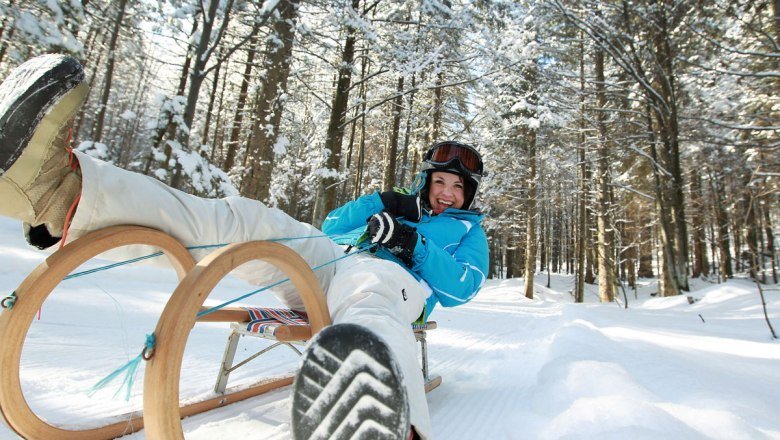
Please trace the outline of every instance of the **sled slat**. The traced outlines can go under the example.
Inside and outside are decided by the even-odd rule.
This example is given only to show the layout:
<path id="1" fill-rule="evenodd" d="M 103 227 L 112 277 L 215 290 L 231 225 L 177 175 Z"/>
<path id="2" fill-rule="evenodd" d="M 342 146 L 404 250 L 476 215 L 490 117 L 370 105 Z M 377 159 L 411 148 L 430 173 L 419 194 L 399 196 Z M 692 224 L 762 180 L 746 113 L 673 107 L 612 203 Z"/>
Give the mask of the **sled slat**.
<path id="1" fill-rule="evenodd" d="M 197 317 L 197 322 L 248 322 L 251 318 L 249 312 L 243 308 L 237 307 L 228 307 Z M 211 309 L 210 307 L 204 307 L 199 308 L 201 313 Z"/>

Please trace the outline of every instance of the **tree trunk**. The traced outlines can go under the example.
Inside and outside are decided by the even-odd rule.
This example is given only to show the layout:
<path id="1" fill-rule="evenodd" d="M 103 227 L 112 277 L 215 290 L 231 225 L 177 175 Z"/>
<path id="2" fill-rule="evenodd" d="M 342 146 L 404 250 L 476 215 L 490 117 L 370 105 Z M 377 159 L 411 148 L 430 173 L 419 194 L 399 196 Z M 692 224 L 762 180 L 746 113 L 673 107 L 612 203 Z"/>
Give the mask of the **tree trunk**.
<path id="1" fill-rule="evenodd" d="M 213 74 L 212 86 L 209 98 L 209 102 L 200 141 L 201 146 L 204 146 L 208 144 L 208 136 L 211 125 L 211 121 L 213 114 L 219 82 L 220 77 L 221 63 L 215 67 Z M 205 152 L 201 150 L 201 154 L 205 156 Z M 212 144 L 211 148 L 213 151 L 214 147 Z"/>
<path id="2" fill-rule="evenodd" d="M 119 34 L 122 26 L 127 3 L 127 0 L 119 0 L 118 11 L 113 26 L 108 48 L 108 56 L 99 108 L 93 133 L 93 141 L 100 142 L 102 138 L 106 112 L 111 89 L 115 62 L 115 53 Z"/>
<path id="3" fill-rule="evenodd" d="M 221 168 L 228 173 L 234 166 L 239 144 L 244 115 L 247 111 L 247 103 L 248 91 L 252 78 L 252 70 L 260 39 L 256 39 L 250 46 L 247 51 L 247 56 L 241 83 L 235 107 L 236 108 L 230 128 L 230 134 L 227 144 L 227 151 Z"/>
<path id="4" fill-rule="evenodd" d="M 429 144 L 440 140 L 441 123 L 443 110 L 443 90 L 444 76 L 442 71 L 437 73 L 434 92 L 434 108 L 432 126 L 430 132 L 431 136 Z"/>
<path id="5" fill-rule="evenodd" d="M 221 0 L 210 0 L 208 11 L 204 11 L 203 19 L 203 27 L 194 54 L 194 65 L 190 72 L 190 84 L 183 116 L 183 121 L 186 127 L 178 132 L 183 136 L 181 144 L 185 146 L 189 144 L 189 133 L 192 128 L 196 108 L 200 90 L 207 73 L 206 67 L 215 48 L 219 45 L 221 38 L 229 20 L 229 16 L 232 8 L 233 0 L 227 0 L 222 20 L 221 28 L 215 37 L 212 36 L 218 7 Z"/>
<path id="6" fill-rule="evenodd" d="M 366 56 L 361 58 L 361 81 L 359 91 L 360 103 L 360 138 L 355 176 L 352 195 L 354 199 L 358 198 L 362 193 L 363 183 L 363 177 L 365 158 L 366 127 L 367 95 L 367 90 L 366 81 L 363 81 L 369 68 L 370 62 L 369 57 Z M 357 120 L 353 123 L 357 124 Z"/>
<path id="7" fill-rule="evenodd" d="M 526 213 L 527 218 L 526 233 L 526 251 L 524 277 L 525 296 L 532 300 L 534 296 L 534 279 L 536 263 L 536 257 L 535 253 L 536 245 L 536 219 L 537 215 L 536 206 L 536 177 L 537 170 L 536 129 L 528 129 L 528 183 Z"/>
<path id="8" fill-rule="evenodd" d="M 759 228 L 757 222 L 756 207 L 756 202 L 753 192 L 748 188 L 753 175 L 747 174 L 744 178 L 743 203 L 744 211 L 741 215 L 744 219 L 743 227 L 745 234 L 745 239 L 748 249 L 747 256 L 748 264 L 748 269 L 752 279 L 759 281 L 758 273 L 755 271 L 760 267 L 759 262 Z"/>
<path id="9" fill-rule="evenodd" d="M 273 32 L 279 40 L 270 39 L 266 51 L 265 65 L 266 69 L 264 82 L 258 98 L 258 106 L 256 110 L 252 130 L 252 136 L 248 151 L 249 165 L 246 187 L 242 189 L 243 195 L 261 200 L 267 200 L 269 196 L 276 152 L 281 124 L 281 118 L 286 98 L 287 82 L 289 76 L 296 20 L 299 0 L 285 0 L 279 4 L 280 19 L 274 22 Z M 279 47 L 277 41 L 283 44 Z"/>
<path id="10" fill-rule="evenodd" d="M 762 210 L 764 218 L 764 225 L 767 243 L 767 251 L 769 255 L 771 264 L 774 284 L 778 284 L 777 263 L 777 256 L 775 244 L 775 239 L 771 219 L 769 213 L 769 206 L 765 205 Z"/>
<path id="11" fill-rule="evenodd" d="M 409 98 L 407 116 L 405 127 L 404 145 L 403 149 L 402 158 L 403 161 L 401 171 L 400 181 L 402 185 L 406 185 L 406 172 L 409 167 L 409 147 L 411 140 L 411 134 L 413 130 L 413 109 L 415 92 L 411 92 Z M 411 87 L 413 91 L 416 86 L 416 79 L 415 74 L 412 74 Z M 411 178 L 414 178 L 412 174 Z"/>
<path id="12" fill-rule="evenodd" d="M 154 160 L 154 154 L 155 150 L 159 151 L 162 148 L 165 154 L 165 161 L 162 165 L 164 169 L 168 169 L 172 153 L 171 147 L 167 143 L 163 148 L 163 142 L 166 137 L 171 138 L 175 137 L 176 126 L 173 122 L 173 114 L 169 113 L 166 118 L 166 123 L 158 126 L 153 142 L 153 147 L 148 156 L 146 165 L 144 170 L 144 174 L 149 174 Z M 188 46 L 184 64 L 183 64 L 178 86 L 176 90 L 176 96 L 183 96 L 185 91 L 193 56 L 192 46 Z M 203 12 L 200 8 L 193 18 L 193 26 L 189 35 L 190 39 L 197 32 L 199 25 L 198 15 Z"/>
<path id="13" fill-rule="evenodd" d="M 597 48 L 595 54 L 595 67 L 597 122 L 599 134 L 596 184 L 597 234 L 598 239 L 597 244 L 598 263 L 599 267 L 598 273 L 599 295 L 602 302 L 610 302 L 615 300 L 616 273 L 613 255 L 613 244 L 611 229 L 611 219 L 609 201 L 609 188 L 610 180 L 608 134 L 606 124 L 607 99 L 606 98 L 604 68 L 604 55 L 602 50 Z"/>
<path id="14" fill-rule="evenodd" d="M 123 168 L 127 167 L 132 157 L 131 153 L 138 133 L 144 110 L 138 107 L 143 107 L 142 98 L 146 93 L 149 87 L 151 59 L 146 58 L 143 62 L 140 74 L 139 84 L 134 93 L 131 101 L 129 107 L 137 116 L 132 121 L 128 121 L 126 125 L 126 129 L 120 138 L 116 143 L 120 149 L 116 163 Z"/>
<path id="15" fill-rule="evenodd" d="M 703 201 L 701 186 L 701 178 L 697 169 L 693 168 L 691 178 L 691 202 L 693 206 L 691 218 L 693 231 L 693 257 L 694 262 L 692 276 L 695 278 L 709 275 L 709 265 L 707 257 L 707 250 L 704 220 L 703 216 L 706 211 Z"/>
<path id="16" fill-rule="evenodd" d="M 676 281 L 677 278 L 674 273 L 677 269 L 674 259 L 676 255 L 673 244 L 674 235 L 673 231 L 673 227 L 667 211 L 663 188 L 661 181 L 662 177 L 658 162 L 658 158 L 656 145 L 656 141 L 652 127 L 652 118 L 649 107 L 647 112 L 648 120 L 648 132 L 650 137 L 649 141 L 654 170 L 653 175 L 654 181 L 656 213 L 658 214 L 660 240 L 662 248 L 663 260 L 661 264 L 663 278 L 661 296 L 670 296 L 679 295 L 679 285 Z"/>
<path id="17" fill-rule="evenodd" d="M 0 64 L 2 63 L 5 57 L 9 43 L 13 37 L 15 31 L 15 27 L 13 23 L 10 23 L 13 14 L 9 14 L 2 18 L 2 23 L 0 23 Z M 13 10 L 15 7 L 16 0 L 9 0 L 8 7 L 9 9 Z"/>
<path id="18" fill-rule="evenodd" d="M 653 269 L 653 245 L 652 232 L 649 227 L 641 227 L 639 238 L 639 266 L 637 272 L 637 276 L 641 278 L 653 278 L 655 275 Z"/>
<path id="19" fill-rule="evenodd" d="M 774 21 L 775 38 L 780 42 L 780 0 L 772 0 L 772 9 Z"/>
<path id="20" fill-rule="evenodd" d="M 579 124 L 580 132 L 578 136 L 579 140 L 578 150 L 579 158 L 579 187 L 577 209 L 578 226 L 577 233 L 576 259 L 577 263 L 576 268 L 577 272 L 575 280 L 575 287 L 574 292 L 575 302 L 580 303 L 584 302 L 584 291 L 586 260 L 586 236 L 588 228 L 586 223 L 587 219 L 586 206 L 587 183 L 586 176 L 588 175 L 586 159 L 585 131 L 585 96 L 584 45 L 582 41 L 582 32 L 580 32 L 579 54 L 580 62 L 580 91 Z"/>
<path id="21" fill-rule="evenodd" d="M 667 17 L 667 0 L 662 0 L 656 9 L 658 30 L 654 37 L 655 52 L 659 66 L 656 84 L 663 98 L 663 102 L 659 102 L 656 107 L 659 121 L 659 126 L 664 148 L 661 152 L 664 156 L 664 162 L 668 171 L 672 174 L 671 179 L 664 179 L 672 186 L 666 191 L 671 210 L 674 229 L 670 232 L 674 234 L 672 243 L 675 254 L 673 258 L 669 263 L 675 266 L 673 276 L 678 288 L 688 292 L 688 239 L 683 189 L 684 185 L 681 168 L 679 146 L 679 133 L 674 69 L 673 64 L 675 56 L 671 48 Z"/>
<path id="22" fill-rule="evenodd" d="M 537 202 L 537 208 L 536 210 L 539 221 L 538 236 L 536 242 L 538 248 L 537 253 L 539 256 L 539 271 L 543 272 L 547 270 L 547 261 L 548 257 L 547 250 L 547 224 L 548 220 L 547 215 L 547 211 L 543 203 L 541 208 Z M 539 177 L 541 188 L 545 188 L 544 173 L 536 171 Z"/>
<path id="23" fill-rule="evenodd" d="M 91 67 L 91 74 L 89 75 L 88 86 L 88 90 L 94 90 L 94 87 L 97 75 L 97 70 L 102 60 L 104 51 L 98 49 L 96 59 L 88 64 L 85 64 L 84 68 Z M 82 105 L 78 112 L 73 132 L 74 134 L 73 144 L 78 144 L 78 136 L 87 118 L 88 105 Z M 90 53 L 93 48 L 100 47 L 105 39 L 105 33 L 97 30 L 91 40 L 87 39 L 90 49 Z M 86 59 L 91 61 L 91 57 Z"/>
<path id="24" fill-rule="evenodd" d="M 347 29 L 347 35 L 340 63 L 337 86 L 331 108 L 331 113 L 324 148 L 329 155 L 326 162 L 327 169 L 332 173 L 336 173 L 340 170 L 342 141 L 344 130 L 343 126 L 347 109 L 350 88 L 352 67 L 357 30 L 350 24 Z M 318 187 L 312 224 L 316 227 L 320 227 L 326 215 L 336 207 L 338 183 L 336 176 L 328 176 L 321 179 Z M 359 0 L 352 0 L 352 7 L 356 12 L 359 7 Z"/>
<path id="25" fill-rule="evenodd" d="M 712 186 L 711 190 L 714 200 L 714 207 L 717 226 L 717 239 L 719 251 L 720 269 L 719 271 L 723 281 L 733 277 L 732 259 L 731 252 L 731 243 L 729 233 L 729 221 L 728 214 L 724 205 L 723 198 L 725 188 L 721 179 L 710 174 L 710 181 Z"/>
<path id="26" fill-rule="evenodd" d="M 564 232 L 562 229 L 561 214 L 559 210 L 554 210 L 554 214 L 552 218 L 551 238 L 550 236 L 551 244 L 551 255 L 550 272 L 560 273 L 561 251 L 561 246 L 564 236 L 565 238 Z"/>
<path id="27" fill-rule="evenodd" d="M 507 245 L 506 256 L 506 278 L 513 278 L 516 276 L 515 271 L 515 260 L 516 246 L 510 246 L 510 244 L 516 245 L 515 243 L 511 238 L 513 237 L 508 236 L 506 241 Z"/>
<path id="28" fill-rule="evenodd" d="M 222 163 L 217 159 L 222 157 L 223 146 L 224 142 L 224 135 L 222 127 L 222 118 L 224 107 L 225 88 L 228 82 L 227 78 L 230 71 L 229 63 L 229 59 L 225 61 L 225 64 L 221 88 L 216 120 L 214 126 L 213 145 L 210 157 L 210 161 L 213 163 Z"/>
<path id="29" fill-rule="evenodd" d="M 391 191 L 396 184 L 396 177 L 397 161 L 400 125 L 403 107 L 403 97 L 404 79 L 402 75 L 398 80 L 397 87 L 397 95 L 393 101 L 392 108 L 392 128 L 390 137 L 384 155 L 385 159 L 384 164 L 383 191 Z"/>

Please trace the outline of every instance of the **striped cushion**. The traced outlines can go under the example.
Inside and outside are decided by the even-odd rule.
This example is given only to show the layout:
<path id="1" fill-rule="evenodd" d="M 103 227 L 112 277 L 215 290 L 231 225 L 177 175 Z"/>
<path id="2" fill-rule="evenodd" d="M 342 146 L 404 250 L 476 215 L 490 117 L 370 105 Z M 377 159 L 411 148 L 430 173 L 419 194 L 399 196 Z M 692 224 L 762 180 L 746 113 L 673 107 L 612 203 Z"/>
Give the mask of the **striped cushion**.
<path id="1" fill-rule="evenodd" d="M 282 325 L 309 325 L 307 314 L 303 312 L 294 311 L 289 309 L 275 308 L 244 307 L 250 314 L 251 320 L 247 323 L 246 330 L 249 332 L 266 334 L 272 336 L 275 334 L 276 328 Z M 428 329 L 428 323 L 422 323 L 416 322 L 412 324 L 413 330 L 418 331 Z"/>
<path id="2" fill-rule="evenodd" d="M 308 325 L 308 319 L 305 312 L 299 312 L 288 309 L 245 307 L 243 308 L 249 312 L 251 320 L 247 324 L 246 330 L 250 332 L 267 334 L 268 335 L 273 335 L 277 327 L 281 325 Z"/>
<path id="3" fill-rule="evenodd" d="M 423 323 L 415 322 L 411 324 L 413 330 L 418 331 L 423 330 L 427 330 L 429 326 L 427 322 Z"/>

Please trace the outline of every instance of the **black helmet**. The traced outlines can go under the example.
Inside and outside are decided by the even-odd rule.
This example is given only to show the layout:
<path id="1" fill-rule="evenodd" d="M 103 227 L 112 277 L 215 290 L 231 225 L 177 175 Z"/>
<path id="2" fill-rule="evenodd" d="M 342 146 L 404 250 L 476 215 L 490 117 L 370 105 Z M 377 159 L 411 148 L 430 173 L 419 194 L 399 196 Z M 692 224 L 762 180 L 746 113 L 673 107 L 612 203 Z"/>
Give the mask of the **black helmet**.
<path id="1" fill-rule="evenodd" d="M 442 141 L 431 146 L 424 156 L 420 172 L 426 172 L 427 176 L 424 190 L 426 195 L 430 184 L 430 173 L 434 171 L 450 172 L 461 176 L 464 180 L 464 204 L 462 208 L 466 210 L 471 209 L 478 187 L 484 174 L 482 160 L 478 151 L 471 145 L 455 141 Z"/>

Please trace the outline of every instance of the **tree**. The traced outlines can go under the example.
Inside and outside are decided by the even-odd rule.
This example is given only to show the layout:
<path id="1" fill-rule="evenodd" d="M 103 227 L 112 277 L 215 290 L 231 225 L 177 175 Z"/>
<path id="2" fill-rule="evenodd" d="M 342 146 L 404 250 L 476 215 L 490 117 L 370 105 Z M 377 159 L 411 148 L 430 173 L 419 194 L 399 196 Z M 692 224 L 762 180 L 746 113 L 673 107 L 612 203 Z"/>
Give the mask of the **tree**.
<path id="1" fill-rule="evenodd" d="M 343 123 L 346 117 L 350 88 L 355 45 L 357 37 L 357 29 L 350 21 L 346 27 L 346 36 L 339 65 L 336 88 L 334 92 L 329 120 L 325 138 L 324 150 L 327 157 L 325 174 L 320 180 L 317 190 L 317 195 L 312 224 L 319 227 L 329 212 L 336 208 L 339 169 L 340 170 L 342 142 L 344 131 Z M 359 8 L 359 0 L 352 0 L 351 9 L 347 12 L 356 15 Z"/>
<path id="2" fill-rule="evenodd" d="M 124 19 L 125 11 L 127 4 L 127 0 L 118 0 L 117 9 L 117 13 L 113 21 L 113 25 L 108 47 L 108 56 L 103 83 L 103 89 L 101 95 L 98 112 L 92 138 L 96 142 L 100 142 L 102 139 L 106 113 L 111 89 L 114 71 L 117 43 L 119 35 Z"/>
<path id="3" fill-rule="evenodd" d="M 615 298 L 616 272 L 613 256 L 614 237 L 609 200 L 610 180 L 608 134 L 606 124 L 606 112 L 607 102 L 605 86 L 604 65 L 604 52 L 596 47 L 595 52 L 596 109 L 598 130 L 600 137 L 598 144 L 597 177 L 596 189 L 597 199 L 596 205 L 597 213 L 598 259 L 599 295 L 602 302 L 612 302 Z"/>
<path id="4" fill-rule="evenodd" d="M 285 148 L 286 139 L 280 136 L 280 123 L 286 97 L 287 82 L 290 71 L 295 25 L 295 19 L 297 15 L 298 0 L 283 0 L 278 7 L 278 17 L 274 22 L 272 31 L 268 38 L 266 50 L 264 81 L 257 98 L 258 105 L 255 112 L 251 139 L 247 154 L 249 159 L 248 174 L 242 187 L 242 194 L 262 201 L 268 198 L 274 165 L 274 156 Z"/>

